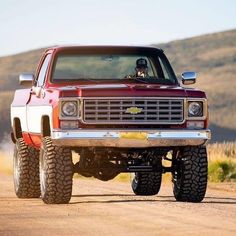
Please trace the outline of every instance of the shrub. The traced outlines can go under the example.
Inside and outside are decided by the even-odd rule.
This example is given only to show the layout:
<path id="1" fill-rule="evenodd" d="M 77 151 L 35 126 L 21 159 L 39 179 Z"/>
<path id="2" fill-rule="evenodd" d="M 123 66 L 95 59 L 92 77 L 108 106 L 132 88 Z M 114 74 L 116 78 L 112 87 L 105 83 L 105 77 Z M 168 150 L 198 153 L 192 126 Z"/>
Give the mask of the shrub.
<path id="1" fill-rule="evenodd" d="M 212 182 L 220 182 L 227 181 L 236 180 L 236 163 L 230 160 L 217 160 L 209 163 L 208 169 L 209 173 L 209 180 Z"/>

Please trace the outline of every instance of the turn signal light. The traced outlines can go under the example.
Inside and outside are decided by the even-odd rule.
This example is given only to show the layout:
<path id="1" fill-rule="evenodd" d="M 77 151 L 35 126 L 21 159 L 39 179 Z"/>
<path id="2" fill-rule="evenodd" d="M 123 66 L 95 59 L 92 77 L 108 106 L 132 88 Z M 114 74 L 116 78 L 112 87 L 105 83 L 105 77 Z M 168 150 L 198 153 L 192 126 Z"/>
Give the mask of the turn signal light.
<path id="1" fill-rule="evenodd" d="M 79 128 L 79 126 L 78 121 L 60 121 L 60 125 L 61 129 L 75 129 Z"/>
<path id="2" fill-rule="evenodd" d="M 190 129 L 203 129 L 204 127 L 204 121 L 187 121 L 187 128 Z"/>

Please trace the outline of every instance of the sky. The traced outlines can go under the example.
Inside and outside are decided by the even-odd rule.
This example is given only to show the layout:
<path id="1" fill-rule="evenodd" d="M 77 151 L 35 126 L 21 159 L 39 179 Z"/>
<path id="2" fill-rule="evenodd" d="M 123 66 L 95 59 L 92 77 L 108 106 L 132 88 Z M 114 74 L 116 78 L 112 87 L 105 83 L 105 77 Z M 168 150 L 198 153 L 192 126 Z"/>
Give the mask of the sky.
<path id="1" fill-rule="evenodd" d="M 173 40 L 187 38 L 199 35 L 233 29 L 236 28 L 236 0 L 0 0 L 0 56 L 10 55 L 34 49 L 56 45 L 72 44 L 81 45 L 145 45 L 168 42 Z"/>

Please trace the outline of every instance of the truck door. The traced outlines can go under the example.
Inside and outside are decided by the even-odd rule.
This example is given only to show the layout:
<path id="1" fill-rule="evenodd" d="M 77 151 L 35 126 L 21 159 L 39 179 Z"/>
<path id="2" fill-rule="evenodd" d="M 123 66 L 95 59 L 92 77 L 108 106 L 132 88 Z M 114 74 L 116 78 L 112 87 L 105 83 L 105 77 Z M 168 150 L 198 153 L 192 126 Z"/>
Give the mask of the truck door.
<path id="1" fill-rule="evenodd" d="M 44 115 L 51 115 L 52 111 L 52 107 L 51 106 L 45 98 L 44 100 L 44 89 L 45 79 L 47 74 L 50 61 L 51 57 L 51 54 L 46 54 L 41 64 L 38 74 L 35 79 L 35 84 L 32 89 L 29 101 L 28 101 L 26 109 L 27 115 L 27 120 L 28 130 L 30 134 L 30 136 L 33 142 L 36 146 L 40 146 L 41 130 L 41 117 Z"/>

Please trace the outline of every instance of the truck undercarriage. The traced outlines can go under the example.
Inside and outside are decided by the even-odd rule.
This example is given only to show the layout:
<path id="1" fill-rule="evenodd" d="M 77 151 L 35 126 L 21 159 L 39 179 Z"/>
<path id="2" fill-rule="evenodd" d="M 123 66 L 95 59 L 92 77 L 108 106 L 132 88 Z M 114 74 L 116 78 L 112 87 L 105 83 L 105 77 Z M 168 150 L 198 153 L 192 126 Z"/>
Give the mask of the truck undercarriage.
<path id="1" fill-rule="evenodd" d="M 99 179 L 105 181 L 112 179 L 121 173 L 128 172 L 126 173 L 137 172 L 158 172 L 163 173 L 168 172 L 172 172 L 174 166 L 168 167 L 162 166 L 162 160 L 167 160 L 172 162 L 172 157 L 174 160 L 176 157 L 177 151 L 176 147 L 174 150 L 167 148 L 156 148 L 140 149 L 136 148 L 130 149 L 106 148 L 81 148 L 74 150 L 79 153 L 80 157 L 80 161 L 75 164 L 74 169 L 75 172 L 87 177 L 94 177 Z M 168 151 L 172 151 L 172 156 L 171 160 L 167 155 Z"/>

